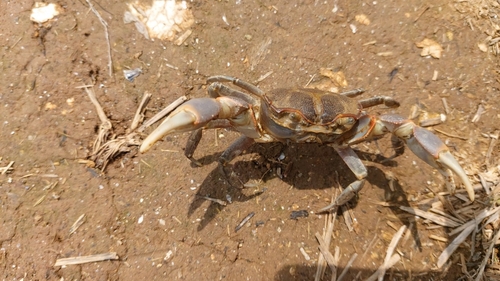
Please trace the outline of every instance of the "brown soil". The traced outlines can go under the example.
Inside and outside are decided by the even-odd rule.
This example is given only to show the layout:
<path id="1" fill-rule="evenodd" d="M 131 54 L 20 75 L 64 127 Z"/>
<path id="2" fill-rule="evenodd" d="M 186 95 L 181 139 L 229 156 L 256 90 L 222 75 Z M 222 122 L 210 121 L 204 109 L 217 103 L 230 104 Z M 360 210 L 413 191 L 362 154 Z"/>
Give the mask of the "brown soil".
<path id="1" fill-rule="evenodd" d="M 343 187 L 356 179 L 331 147 L 313 144 L 304 145 L 258 144 L 232 162 L 230 168 L 242 182 L 262 179 L 262 194 L 254 195 L 252 187 L 242 190 L 230 186 L 222 180 L 217 165 L 217 157 L 239 135 L 231 131 L 206 132 L 195 154 L 204 165 L 196 168 L 182 153 L 188 134 L 174 134 L 154 146 L 150 152 L 140 155 L 136 149 L 115 159 L 103 173 L 77 162 L 90 155 L 100 121 L 85 91 L 77 86 L 93 84 L 98 99 L 113 124 L 114 133 L 122 135 L 130 124 L 141 97 L 146 90 L 153 94 L 148 117 L 185 93 L 191 98 L 206 97 L 206 77 L 225 73 L 252 82 L 272 70 L 271 75 L 258 84 L 261 89 L 303 86 L 324 67 L 340 70 L 347 76 L 348 89 L 363 87 L 368 91 L 362 96 L 389 95 L 402 103 L 397 110 L 376 107 L 369 112 L 377 115 L 394 111 L 406 116 L 417 102 L 425 103 L 433 112 L 444 113 L 442 98 L 446 99 L 451 110 L 438 129 L 468 140 L 438 134 L 472 176 L 482 166 L 489 141 L 481 133 L 492 133 L 499 129 L 497 57 L 491 51 L 484 53 L 477 47 L 486 37 L 468 24 L 467 17 L 447 1 L 339 1 L 231 1 L 189 1 L 195 18 L 192 35 L 180 47 L 168 42 L 146 40 L 134 27 L 123 23 L 125 4 L 120 1 L 92 1 L 108 24 L 113 60 L 113 77 L 108 76 L 108 56 L 104 29 L 85 1 L 58 1 L 65 10 L 48 28 L 40 28 L 29 20 L 32 1 L 4 1 L 0 2 L 1 70 L 0 114 L 1 120 L 0 167 L 15 161 L 12 171 L 0 177 L 0 278 L 4 280 L 189 280 L 311 280 L 315 273 L 319 252 L 314 234 L 323 232 L 326 216 L 313 213 L 328 204 L 335 191 L 337 174 Z M 443 177 L 408 151 L 392 161 L 381 163 L 377 155 L 392 156 L 390 137 L 380 141 L 358 145 L 356 149 L 369 170 L 367 183 L 357 199 L 348 205 L 357 219 L 357 230 L 350 232 L 340 216 L 336 223 L 331 247 L 340 246 L 340 272 L 354 253 L 359 254 L 344 280 L 366 279 L 382 264 L 388 244 L 396 231 L 387 224 L 413 226 L 413 235 L 398 248 L 405 257 L 388 273 L 390 280 L 453 280 L 460 276 L 459 255 L 454 255 L 447 269 L 435 269 L 437 257 L 447 244 L 430 239 L 430 235 L 447 236 L 445 228 L 427 229 L 426 224 L 399 210 L 398 205 L 412 205 L 431 190 L 444 190 Z M 96 254 L 116 251 L 120 260 L 54 267 L 55 259 Z M 422 57 L 415 44 L 425 38 L 436 40 L 444 49 L 441 59 Z M 140 67 L 145 72 L 132 83 L 124 79 L 122 69 Z M 309 217 L 290 220 L 292 210 L 309 210 Z M 487 110 L 475 124 L 470 121 L 481 103 Z M 251 211 L 256 215 L 236 233 L 236 225 Z M 392 173 L 397 179 L 395 192 L 390 190 L 385 173 Z M 86 221 L 71 235 L 71 225 L 84 213 Z M 201 196 L 233 201 L 226 206 L 205 200 Z M 364 13 L 371 23 L 365 26 L 354 19 Z M 383 207 L 376 202 L 388 201 L 396 207 Z M 467 259 L 470 251 L 466 246 L 463 252 Z M 477 266 L 480 261 L 474 260 L 468 266 Z M 277 177 L 280 170 L 286 177 Z M 350 24 L 357 26 L 354 34 Z"/>

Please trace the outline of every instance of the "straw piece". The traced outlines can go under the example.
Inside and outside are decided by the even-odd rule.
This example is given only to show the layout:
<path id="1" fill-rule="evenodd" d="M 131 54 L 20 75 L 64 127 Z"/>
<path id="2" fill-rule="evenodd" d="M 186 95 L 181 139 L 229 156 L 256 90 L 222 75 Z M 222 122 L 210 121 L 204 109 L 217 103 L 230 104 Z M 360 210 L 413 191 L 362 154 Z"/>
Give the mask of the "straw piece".
<path id="1" fill-rule="evenodd" d="M 119 258 L 116 253 L 117 252 L 110 252 L 108 253 L 98 254 L 94 255 L 75 257 L 57 259 L 55 264 L 53 265 L 55 266 L 59 266 L 72 265 L 88 263 L 109 260 L 115 260 L 119 259 Z"/>
<path id="2" fill-rule="evenodd" d="M 409 207 L 404 206 L 400 206 L 400 210 L 401 209 L 412 214 L 425 218 L 432 221 L 437 224 L 444 226 L 451 227 L 458 227 L 460 224 L 452 220 L 442 216 L 436 215 L 432 213 Z"/>

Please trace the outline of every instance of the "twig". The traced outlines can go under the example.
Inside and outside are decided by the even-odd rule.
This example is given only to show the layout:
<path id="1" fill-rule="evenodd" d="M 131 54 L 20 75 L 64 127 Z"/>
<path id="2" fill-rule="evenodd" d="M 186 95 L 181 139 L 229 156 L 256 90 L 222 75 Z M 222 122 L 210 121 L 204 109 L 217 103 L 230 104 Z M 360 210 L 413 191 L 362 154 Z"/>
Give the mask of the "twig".
<path id="1" fill-rule="evenodd" d="M 321 235 L 317 232 L 316 231 L 315 236 L 319 244 L 319 246 L 318 247 L 326 262 L 332 271 L 332 279 L 334 274 L 336 277 L 336 269 L 338 265 L 334 257 L 329 250 L 329 246 L 326 243 Z"/>
<path id="2" fill-rule="evenodd" d="M 57 259 L 55 264 L 53 265 L 55 266 L 59 266 L 72 265 L 81 264 L 100 261 L 111 260 L 116 260 L 119 258 L 116 253 L 117 252 L 111 252 L 109 253 L 99 254 L 86 256 L 74 257 Z"/>
<path id="3" fill-rule="evenodd" d="M 84 223 L 85 219 L 85 214 L 82 214 L 75 222 L 70 228 L 69 234 L 71 235 L 72 234 Z"/>
<path id="4" fill-rule="evenodd" d="M 143 119 L 144 115 L 143 113 L 147 104 L 148 104 L 151 98 L 152 94 L 148 92 L 145 92 L 143 96 L 140 104 L 139 107 L 138 107 L 135 115 L 130 128 L 130 131 L 134 131 L 137 127 L 142 119 Z"/>
<path id="5" fill-rule="evenodd" d="M 144 123 L 142 126 L 137 129 L 138 132 L 142 132 L 148 127 L 155 123 L 166 115 L 167 115 L 176 108 L 187 100 L 187 98 L 185 95 L 180 97 L 173 102 L 168 106 L 155 115 Z"/>
<path id="6" fill-rule="evenodd" d="M 423 9 L 417 16 L 414 21 L 414 23 L 417 22 L 424 13 L 432 7 L 429 5 L 427 5 L 427 6 L 423 8 Z"/>
<path id="7" fill-rule="evenodd" d="M 248 214 L 235 228 L 235 232 L 236 232 L 242 228 L 255 214 L 256 213 L 252 212 Z"/>
<path id="8" fill-rule="evenodd" d="M 465 220 L 461 220 L 448 214 L 445 212 L 435 208 L 430 208 L 429 211 L 435 213 L 453 221 L 458 222 L 456 223 L 461 224 L 465 222 Z"/>
<path id="9" fill-rule="evenodd" d="M 437 215 L 417 209 L 409 207 L 404 206 L 400 206 L 400 210 L 401 208 L 402 210 L 410 213 L 430 220 L 437 224 L 444 226 L 451 227 L 458 227 L 460 224 L 454 221 L 442 216 Z"/>
<path id="10" fill-rule="evenodd" d="M 14 48 L 20 41 L 23 37 L 22 35 L 18 40 L 17 39 L 11 47 L 8 48 L 10 49 Z"/>
<path id="11" fill-rule="evenodd" d="M 35 207 L 41 203 L 42 203 L 46 196 L 46 194 L 42 196 L 33 204 L 33 207 Z"/>
<path id="12" fill-rule="evenodd" d="M 101 121 L 101 126 L 100 124 L 98 136 L 95 141 L 93 147 L 93 154 L 96 154 L 104 142 L 106 141 L 110 131 L 112 130 L 112 125 L 110 121 L 107 117 L 103 109 L 99 103 L 93 90 L 92 87 L 86 87 L 84 88 L 90 99 L 96 108 L 99 117 Z"/>
<path id="13" fill-rule="evenodd" d="M 450 112 L 449 105 L 448 107 L 447 99 L 445 98 L 440 99 L 442 100 L 443 106 L 446 114 L 449 114 Z"/>
<path id="14" fill-rule="evenodd" d="M 488 196 L 491 192 L 489 187 L 485 179 L 484 180 L 484 176 L 480 173 L 478 173 L 477 176 L 479 177 L 480 181 L 481 184 L 484 189 L 484 190 Z"/>
<path id="15" fill-rule="evenodd" d="M 273 73 L 272 69 L 271 71 L 268 72 L 260 76 L 255 82 L 255 84 L 257 84 L 261 82 Z"/>
<path id="16" fill-rule="evenodd" d="M 314 73 L 305 85 L 304 87 L 306 87 L 306 89 L 315 77 L 317 75 L 315 74 Z"/>
<path id="17" fill-rule="evenodd" d="M 329 247 L 331 241 L 335 220 L 336 222 L 338 207 L 334 207 L 336 208 L 332 209 L 331 213 L 326 216 L 327 222 L 326 230 L 324 231 L 324 235 L 323 235 L 326 246 Z M 324 257 L 321 253 L 318 258 L 318 260 L 317 265 L 318 265 L 314 280 L 319 281 L 323 276 L 326 269 L 326 262 Z M 340 189 L 340 184 L 338 180 L 338 174 L 336 174 L 336 184 Z M 335 195 L 332 199 L 333 203 L 337 195 L 335 191 Z"/>
<path id="18" fill-rule="evenodd" d="M 485 156 L 486 160 L 486 164 L 488 168 L 492 165 L 491 160 L 493 149 L 497 143 L 500 135 L 499 131 L 496 131 L 495 134 L 490 134 L 491 139 L 488 150 L 487 151 Z"/>
<path id="19" fill-rule="evenodd" d="M 471 121 L 473 123 L 474 123 L 478 122 L 481 116 L 481 115 L 485 113 L 485 109 L 483 105 L 481 104 L 479 104 L 476 112 Z"/>
<path id="20" fill-rule="evenodd" d="M 353 225 L 353 221 L 351 217 L 349 211 L 348 213 L 348 209 L 346 205 L 342 205 L 341 207 L 342 211 L 342 214 L 344 218 L 344 220 L 349 231 L 352 232 L 354 229 Z"/>
<path id="21" fill-rule="evenodd" d="M 357 257 L 358 254 L 356 253 L 355 252 L 348 262 L 342 272 L 339 276 L 337 280 L 337 281 L 341 281 L 345 276 L 352 265 L 354 261 Z"/>
<path id="22" fill-rule="evenodd" d="M 394 254 L 390 259 L 387 264 L 388 265 L 383 265 L 373 274 L 367 279 L 364 281 L 376 281 L 379 275 L 382 270 L 385 271 L 389 268 L 395 265 L 400 259 L 400 255 L 398 254 Z"/>
<path id="23" fill-rule="evenodd" d="M 431 235 L 433 234 L 429 235 L 429 238 L 434 240 L 446 243 L 448 243 L 449 240 L 447 238 L 435 235 Z"/>
<path id="24" fill-rule="evenodd" d="M 5 174 L 13 169 L 12 166 L 14 163 L 14 161 L 11 161 L 8 165 L 4 167 L 0 167 L 0 170 L 1 174 Z"/>
<path id="25" fill-rule="evenodd" d="M 340 248 L 337 246 L 335 246 L 334 261 L 336 265 L 338 265 L 340 261 Z M 332 276 L 331 281 L 338 281 L 337 278 L 337 267 L 335 267 L 333 271 L 332 269 Z"/>
<path id="26" fill-rule="evenodd" d="M 376 233 L 368 245 L 366 249 L 362 255 L 361 260 L 364 260 L 364 258 L 368 252 L 375 243 L 378 238 L 378 237 Z"/>
<path id="27" fill-rule="evenodd" d="M 226 202 L 220 199 L 213 198 L 206 196 L 205 196 L 198 195 L 196 196 L 202 199 L 216 203 L 223 206 L 226 206 L 227 204 Z"/>
<path id="28" fill-rule="evenodd" d="M 331 214 L 327 214 L 327 224 L 326 229 L 323 236 L 323 240 L 328 248 L 331 241 L 334 225 L 337 215 L 337 210 L 339 209 L 334 209 Z M 321 253 L 318 258 L 318 262 L 317 263 L 318 265 L 317 270 L 315 276 L 315 281 L 319 281 L 322 278 L 326 268 L 326 262 L 325 258 Z"/>
<path id="29" fill-rule="evenodd" d="M 455 138 L 463 140 L 468 140 L 468 138 L 466 137 L 464 137 L 456 135 L 449 133 L 446 132 L 438 129 L 434 128 L 435 131 L 440 133 L 449 137 Z"/>
<path id="30" fill-rule="evenodd" d="M 108 60 L 109 76 L 112 77 L 112 67 L 111 48 L 110 41 L 109 39 L 108 26 L 107 22 L 103 19 L 99 13 L 94 7 L 90 1 L 91 0 L 86 0 L 86 1 L 89 5 L 90 8 L 93 12 L 96 15 L 103 26 L 105 30 L 105 37 L 107 42 L 108 50 Z"/>
<path id="31" fill-rule="evenodd" d="M 386 269 L 390 268 L 389 265 L 391 259 L 393 255 L 395 249 L 402 235 L 406 229 L 406 225 L 403 225 L 393 237 L 388 247 L 385 259 L 383 264 L 379 269 L 378 281 L 382 281 L 386 271 Z"/>

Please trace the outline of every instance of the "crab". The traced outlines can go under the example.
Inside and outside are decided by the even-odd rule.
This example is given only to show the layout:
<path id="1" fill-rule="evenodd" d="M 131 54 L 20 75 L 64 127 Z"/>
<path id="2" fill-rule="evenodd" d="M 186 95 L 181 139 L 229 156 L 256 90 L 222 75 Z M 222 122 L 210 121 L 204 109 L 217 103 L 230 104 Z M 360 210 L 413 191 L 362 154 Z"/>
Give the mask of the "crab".
<path id="1" fill-rule="evenodd" d="M 434 134 L 428 130 L 417 125 L 410 120 L 395 114 L 388 114 L 377 116 L 367 114 L 364 109 L 382 104 L 388 107 L 398 107 L 399 103 L 389 96 L 378 96 L 357 101 L 353 98 L 364 91 L 360 89 L 339 94 L 310 88 L 282 88 L 264 92 L 255 85 L 233 77 L 220 75 L 207 78 L 209 97 L 192 99 L 180 106 L 165 119 L 142 143 L 139 149 L 141 153 L 148 151 L 154 144 L 168 134 L 193 131 L 186 146 L 185 155 L 194 162 L 193 154 L 201 138 L 203 129 L 224 128 L 231 128 L 243 134 L 220 155 L 219 162 L 223 167 L 255 143 L 284 142 L 328 144 L 333 147 L 357 178 L 332 203 L 320 211 L 329 211 L 348 202 L 364 187 L 367 169 L 351 147 L 355 144 L 380 138 L 388 132 L 406 144 L 414 154 L 441 173 L 450 192 L 455 192 L 454 172 L 463 184 L 471 201 L 474 201 L 474 190 L 464 170 L 450 152 L 447 146 Z M 228 86 L 229 82 L 239 89 Z"/>

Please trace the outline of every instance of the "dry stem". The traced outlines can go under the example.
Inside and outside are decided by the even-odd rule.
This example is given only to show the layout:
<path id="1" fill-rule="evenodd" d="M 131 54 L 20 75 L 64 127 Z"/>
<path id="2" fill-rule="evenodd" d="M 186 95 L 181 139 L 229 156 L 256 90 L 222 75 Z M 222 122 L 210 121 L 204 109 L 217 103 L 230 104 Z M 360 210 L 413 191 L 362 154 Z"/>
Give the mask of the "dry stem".
<path id="1" fill-rule="evenodd" d="M 91 0 L 86 0 L 87 4 L 88 3 L 90 8 L 93 12 L 96 15 L 103 26 L 105 30 L 105 34 L 108 50 L 108 62 L 109 76 L 112 77 L 112 67 L 111 48 L 110 41 L 109 39 L 108 26 L 107 22 L 103 19 L 99 13 L 94 7 L 90 1 Z"/>
<path id="2" fill-rule="evenodd" d="M 55 266 L 60 266 L 71 265 L 87 263 L 100 261 L 111 260 L 115 260 L 119 258 L 115 252 L 111 252 L 109 253 L 99 254 L 93 255 L 76 257 L 64 258 L 58 259 L 54 265 Z"/>

